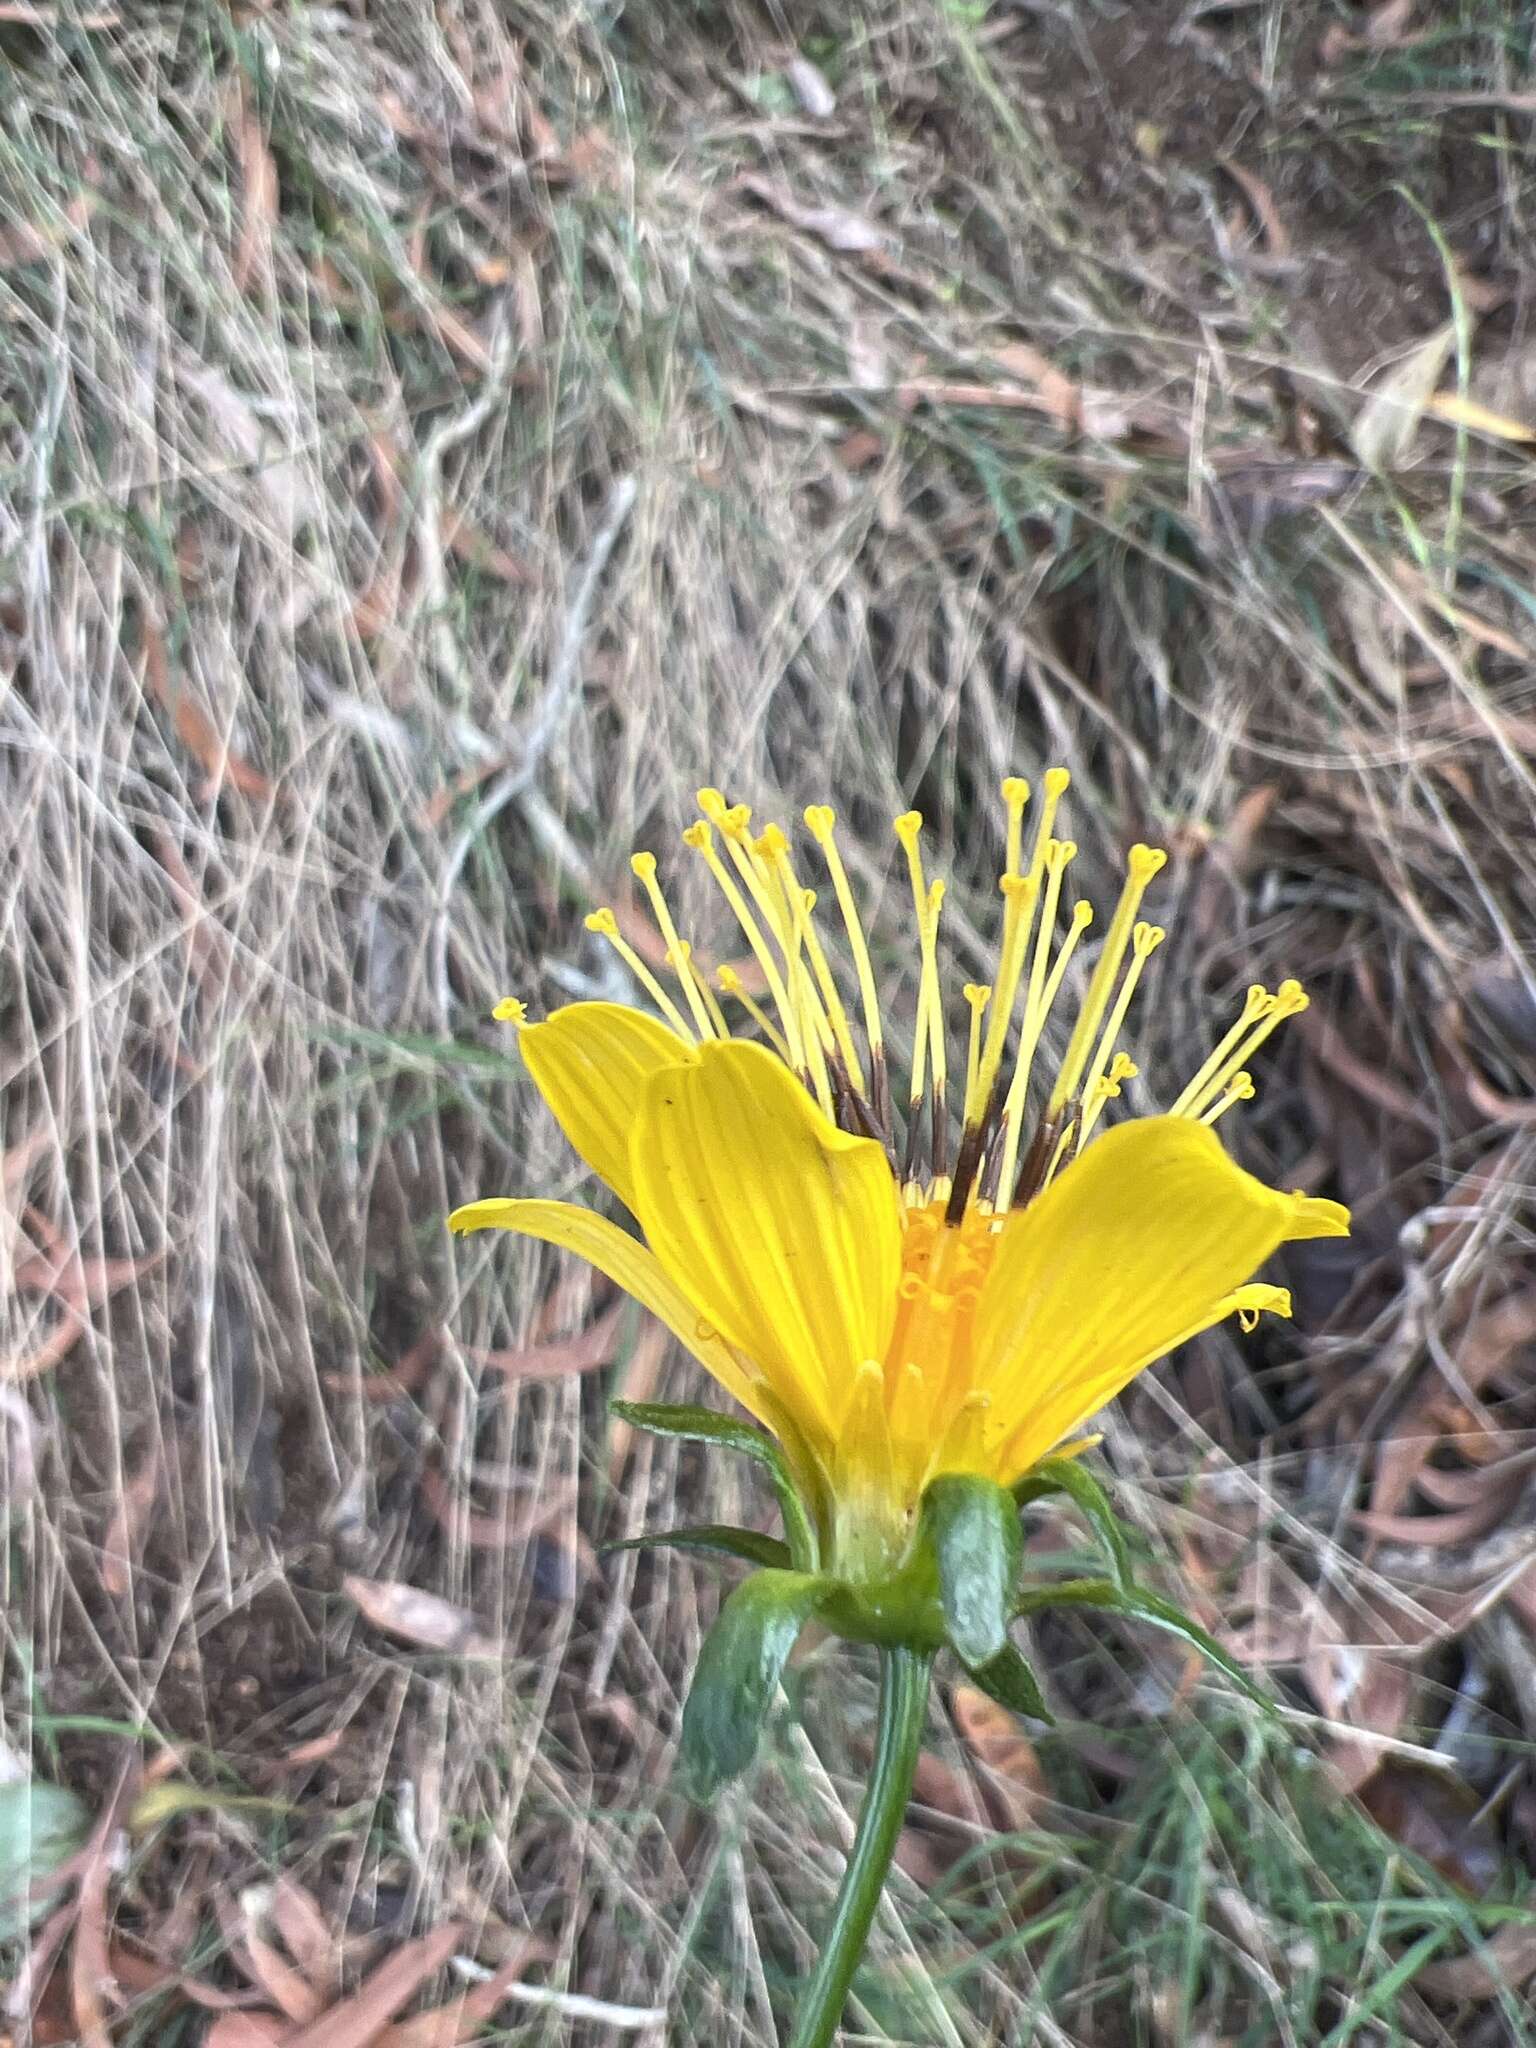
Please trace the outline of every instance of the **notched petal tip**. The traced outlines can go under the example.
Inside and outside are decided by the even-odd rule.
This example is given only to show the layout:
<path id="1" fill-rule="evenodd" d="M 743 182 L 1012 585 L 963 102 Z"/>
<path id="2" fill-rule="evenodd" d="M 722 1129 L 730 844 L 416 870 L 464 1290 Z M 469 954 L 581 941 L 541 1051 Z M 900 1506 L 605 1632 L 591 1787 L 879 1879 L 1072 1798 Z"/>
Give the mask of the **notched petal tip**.
<path id="1" fill-rule="evenodd" d="M 1285 1233 L 1286 1241 L 1348 1236 L 1351 1230 L 1351 1213 L 1346 1206 L 1330 1199 L 1310 1196 L 1298 1192 L 1290 1198 L 1293 1205 L 1292 1214 Z"/>

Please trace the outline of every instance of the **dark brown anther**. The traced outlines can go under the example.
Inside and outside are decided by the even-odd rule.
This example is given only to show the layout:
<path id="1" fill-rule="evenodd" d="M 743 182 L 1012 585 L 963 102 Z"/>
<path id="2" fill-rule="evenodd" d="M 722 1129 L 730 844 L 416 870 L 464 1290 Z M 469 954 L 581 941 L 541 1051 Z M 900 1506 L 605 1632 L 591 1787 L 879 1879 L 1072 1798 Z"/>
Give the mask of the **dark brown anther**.
<path id="1" fill-rule="evenodd" d="M 985 1143 L 986 1123 L 967 1124 L 962 1133 L 953 1181 L 946 1208 L 946 1224 L 957 1225 L 962 1220 L 970 1193 L 980 1167 Z"/>
<path id="2" fill-rule="evenodd" d="M 892 1131 L 892 1121 L 888 1074 L 883 1047 L 871 1051 L 871 1070 L 869 1104 L 878 1133 L 889 1142 Z"/>
<path id="3" fill-rule="evenodd" d="M 875 1122 L 871 1106 L 853 1084 L 846 1067 L 835 1049 L 828 1049 L 827 1062 L 834 1100 L 835 1120 L 840 1128 L 854 1135 L 871 1138 L 883 1144 L 886 1134 Z"/>
<path id="4" fill-rule="evenodd" d="M 917 1160 L 923 1120 L 922 1113 L 922 1102 L 910 1104 L 906 1129 L 900 1178 L 904 1182 L 912 1182 L 916 1177 Z"/>
<path id="5" fill-rule="evenodd" d="M 1040 1191 L 1062 1132 L 1070 1120 L 1076 1118 L 1080 1105 L 1074 1100 L 1052 1114 L 1041 1116 L 1022 1159 L 1012 1199 L 1012 1208 L 1021 1208 L 1027 1205 Z"/>
<path id="6" fill-rule="evenodd" d="M 931 1145 L 931 1175 L 936 1178 L 943 1176 L 947 1171 L 949 1133 L 946 1106 L 943 1090 L 936 1089 L 930 1099 Z"/>

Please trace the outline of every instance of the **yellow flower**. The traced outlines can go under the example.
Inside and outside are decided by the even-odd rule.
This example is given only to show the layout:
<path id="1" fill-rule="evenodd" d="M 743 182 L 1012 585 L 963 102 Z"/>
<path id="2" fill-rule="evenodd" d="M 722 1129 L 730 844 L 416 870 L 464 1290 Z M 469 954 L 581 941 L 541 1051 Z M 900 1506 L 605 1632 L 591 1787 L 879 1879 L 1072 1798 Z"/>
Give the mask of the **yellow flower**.
<path id="1" fill-rule="evenodd" d="M 1211 1126 L 1252 1091 L 1248 1059 L 1305 997 L 1296 982 L 1251 990 L 1240 1017 L 1165 1113 L 1100 1128 L 1105 1109 L 1137 1071 L 1118 1043 L 1140 974 L 1164 932 L 1137 919 L 1142 896 L 1165 856 L 1139 845 L 1052 1074 L 1041 1076 L 1046 1022 L 1069 1007 L 1065 971 L 1093 916 L 1086 902 L 1063 913 L 1062 887 L 1076 847 L 1053 832 L 1066 771 L 1047 773 L 1026 850 L 1027 785 L 1006 780 L 1001 934 L 994 982 L 963 989 L 969 1024 L 963 1088 L 950 1089 L 950 1011 L 938 963 L 943 884 L 925 875 L 917 813 L 895 821 L 911 891 L 920 968 L 904 1116 L 896 1116 L 870 950 L 827 808 L 804 813 L 836 904 L 856 1005 L 851 1013 L 785 834 L 775 825 L 754 837 L 747 810 L 706 789 L 685 840 L 710 870 L 754 956 L 766 1005 L 727 967 L 715 977 L 759 1037 L 731 1036 L 718 996 L 673 920 L 648 853 L 634 856 L 674 981 L 669 991 L 629 946 L 606 909 L 588 920 L 624 957 L 661 1015 L 584 1001 L 530 1025 L 507 1003 L 529 1071 L 575 1149 L 638 1221 L 645 1242 L 588 1209 L 547 1200 L 485 1199 L 455 1211 L 453 1229 L 508 1228 L 577 1252 L 658 1316 L 724 1389 L 779 1437 L 840 1569 L 860 1576 L 890 1568 L 925 1485 L 941 1472 L 974 1472 L 1008 1485 L 1063 1445 L 1142 1369 L 1228 1314 L 1290 1313 L 1286 1290 L 1250 1278 L 1285 1240 L 1347 1232 L 1348 1213 L 1335 1202 L 1272 1190 L 1230 1161 Z"/>

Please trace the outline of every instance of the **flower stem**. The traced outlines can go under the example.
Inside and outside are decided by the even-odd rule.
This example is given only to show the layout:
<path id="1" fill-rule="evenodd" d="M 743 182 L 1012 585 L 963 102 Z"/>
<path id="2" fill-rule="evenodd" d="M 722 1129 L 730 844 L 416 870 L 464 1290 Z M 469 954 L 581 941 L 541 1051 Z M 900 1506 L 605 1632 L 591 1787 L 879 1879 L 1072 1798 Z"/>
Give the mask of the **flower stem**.
<path id="1" fill-rule="evenodd" d="M 932 1656 L 901 1647 L 882 1649 L 879 1723 L 871 1775 L 829 1931 L 803 1997 L 787 2048 L 830 2048 L 867 1938 L 909 1799 L 924 1724 Z"/>

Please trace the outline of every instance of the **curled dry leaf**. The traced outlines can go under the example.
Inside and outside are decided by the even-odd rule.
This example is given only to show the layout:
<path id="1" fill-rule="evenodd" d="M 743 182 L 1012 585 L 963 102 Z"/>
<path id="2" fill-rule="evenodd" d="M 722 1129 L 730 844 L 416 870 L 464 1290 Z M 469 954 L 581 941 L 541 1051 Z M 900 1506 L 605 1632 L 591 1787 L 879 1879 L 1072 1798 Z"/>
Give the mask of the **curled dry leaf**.
<path id="1" fill-rule="evenodd" d="M 369 2048 L 402 2007 L 445 1965 L 466 1935 L 462 1922 L 448 1922 L 422 1937 L 404 1944 L 373 1971 L 355 1994 L 329 2008 L 320 2017 L 283 2037 L 283 2048 Z"/>
<path id="2" fill-rule="evenodd" d="M 1447 322 L 1414 347 L 1379 380 L 1358 414 L 1350 436 L 1360 460 L 1370 469 L 1386 472 L 1400 467 L 1407 458 L 1423 416 L 1454 345 L 1455 322 Z"/>
<path id="3" fill-rule="evenodd" d="M 480 1632 L 474 1615 L 437 1595 L 402 1583 L 347 1575 L 342 1580 L 343 1590 L 371 1624 L 420 1648 L 473 1657 L 499 1657 L 503 1648 L 497 1640 Z"/>
<path id="4" fill-rule="evenodd" d="M 1500 1928 L 1470 1956 L 1429 1962 L 1417 1974 L 1413 1982 L 1418 1989 L 1446 1999 L 1485 2000 L 1512 1993 L 1517 1995 L 1536 1973 L 1536 1927 L 1513 1923 Z"/>
<path id="5" fill-rule="evenodd" d="M 1035 1747 L 1021 1731 L 1013 1715 L 974 1686 L 956 1685 L 951 1699 L 956 1722 L 976 1758 L 993 1776 L 993 1783 L 1008 1824 L 1016 1829 L 1032 1824 L 1039 1800 L 1046 1795 L 1047 1787 Z"/>

